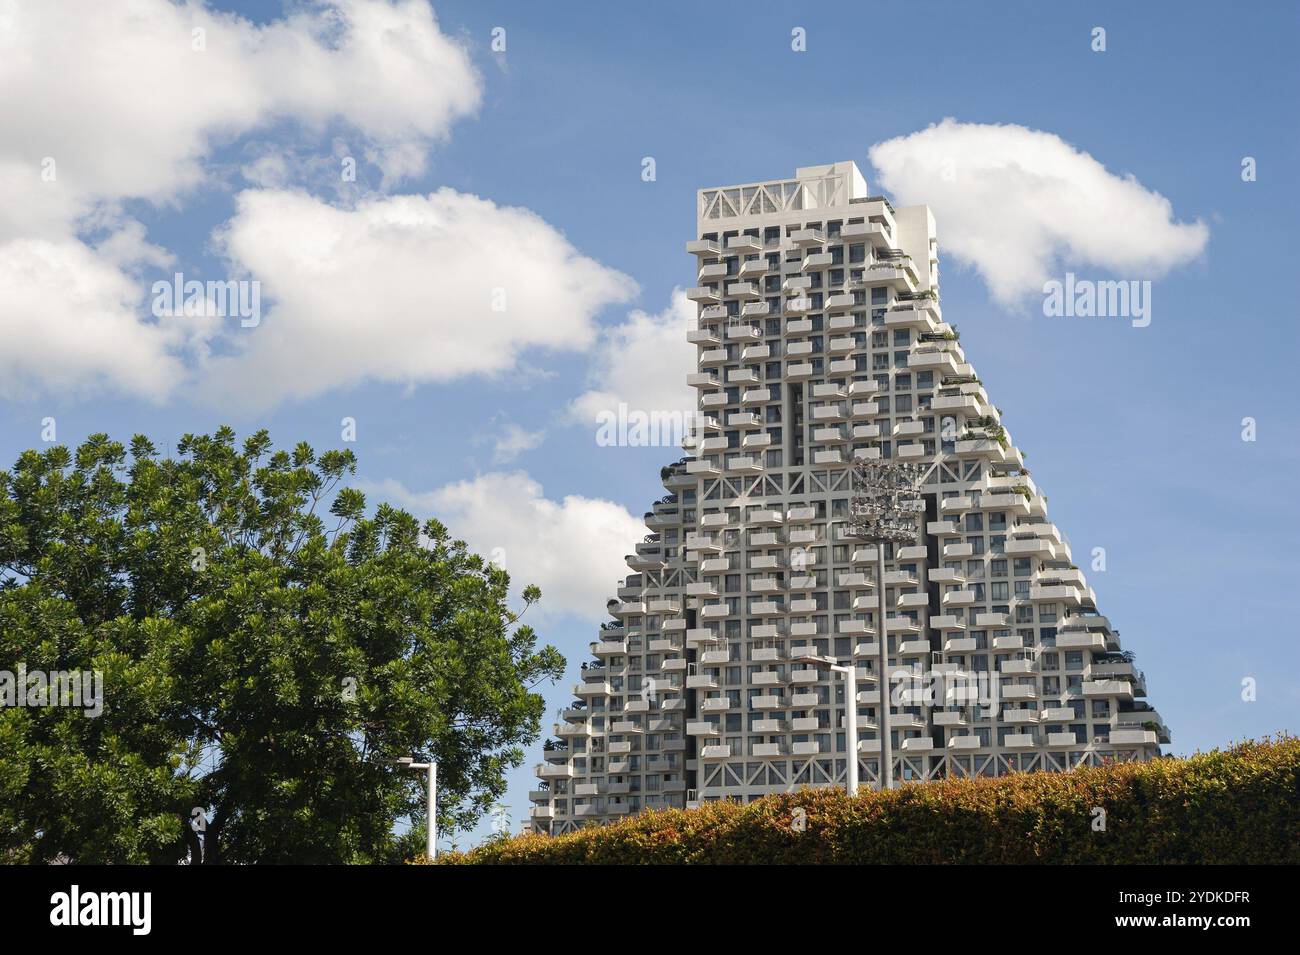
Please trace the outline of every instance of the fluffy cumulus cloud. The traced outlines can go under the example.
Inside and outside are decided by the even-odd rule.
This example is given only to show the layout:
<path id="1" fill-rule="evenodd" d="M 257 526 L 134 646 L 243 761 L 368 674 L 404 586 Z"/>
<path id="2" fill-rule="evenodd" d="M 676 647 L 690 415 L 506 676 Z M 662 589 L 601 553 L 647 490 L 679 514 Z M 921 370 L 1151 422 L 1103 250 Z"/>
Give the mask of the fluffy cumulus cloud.
<path id="1" fill-rule="evenodd" d="M 379 166 L 386 180 L 421 171 L 427 148 L 459 117 L 475 111 L 481 96 L 479 81 L 465 50 L 441 32 L 425 0 L 320 0 L 296 6 L 288 17 L 263 26 L 210 8 L 200 1 L 132 0 L 128 3 L 86 3 L 75 0 L 0 0 L 0 87 L 5 93 L 4 123 L 0 125 L 0 307 L 0 338 L 6 342 L 4 370 L 16 376 L 8 391 L 62 388 L 67 377 L 58 367 L 77 371 L 78 383 L 100 383 L 158 398 L 178 383 L 184 346 L 204 347 L 214 328 L 192 325 L 182 331 L 151 320 L 137 272 L 168 260 L 120 210 L 128 199 L 173 205 L 207 178 L 206 160 L 215 147 L 284 119 L 307 131 L 342 122 L 357 132 L 364 157 Z M 76 69 L 51 69 L 51 63 L 76 63 Z M 96 349 L 108 340 L 122 347 Z"/>
<path id="2" fill-rule="evenodd" d="M 44 228 L 60 229 L 69 215 L 102 201 L 132 198 L 166 201 L 204 180 L 203 160 L 214 145 L 281 118 L 317 127 L 339 119 L 359 131 L 379 152 L 394 151 L 396 164 L 410 167 L 410 148 L 445 135 L 454 119 L 476 110 L 482 92 L 467 53 L 440 30 L 425 0 L 333 0 L 304 4 L 298 13 L 265 25 L 208 9 L 203 3 L 137 0 L 127 3 L 86 3 L 75 0 L 0 0 L 0 80 L 5 93 L 5 122 L 0 134 L 0 181 L 6 198 L 32 193 L 34 201 L 0 203 L 0 228 L 30 235 Z M 57 180 L 43 183 L 41 173 L 46 159 L 54 159 Z M 76 63 L 76 69 L 50 69 L 52 63 Z"/>
<path id="3" fill-rule="evenodd" d="M 537 611 L 544 617 L 569 614 L 592 621 L 606 620 L 605 605 L 619 578 L 627 573 L 624 557 L 647 532 L 642 521 L 614 502 L 571 495 L 557 501 L 546 497 L 542 486 L 524 472 L 493 472 L 424 493 L 410 491 L 396 481 L 366 485 L 368 496 L 400 505 L 420 518 L 438 517 L 456 537 L 464 539 L 474 551 L 505 566 L 517 588 L 536 583 L 544 594 Z"/>
<path id="4" fill-rule="evenodd" d="M 1152 279 L 1201 255 L 1210 233 L 1203 222 L 1179 222 L 1168 199 L 1140 184 L 1133 176 L 1111 173 L 1097 160 L 1053 134 L 1015 125 L 969 124 L 949 119 L 921 131 L 875 144 L 868 153 L 883 186 L 903 205 L 928 204 L 936 215 L 941 250 L 974 267 L 986 281 L 995 300 L 1011 306 L 1042 290 L 1044 282 L 1066 268 L 1093 267 L 1128 278 Z"/>
<path id="5" fill-rule="evenodd" d="M 697 347 L 686 340 L 686 331 L 696 325 L 696 306 L 687 299 L 683 290 L 676 289 L 668 307 L 657 315 L 634 310 L 624 323 L 611 327 L 603 333 L 593 352 L 590 365 L 590 388 L 572 401 L 568 409 L 571 419 L 582 424 L 593 424 L 606 411 L 617 416 L 620 403 L 631 412 L 695 412 L 696 394 L 686 383 L 687 374 L 695 370 Z"/>
<path id="6" fill-rule="evenodd" d="M 237 270 L 259 278 L 263 299 L 274 301 L 255 334 L 242 337 L 240 351 L 208 362 L 204 379 L 229 399 L 262 406 L 368 380 L 408 384 L 453 380 L 470 374 L 498 374 L 518 369 L 522 352 L 537 348 L 583 350 L 595 339 L 594 314 L 606 305 L 625 300 L 637 291 L 632 280 L 578 253 L 559 232 L 528 210 L 501 206 L 475 196 L 446 189 L 430 194 L 367 199 L 343 209 L 301 192 L 253 189 L 240 195 L 236 213 L 222 233 L 221 246 Z"/>
<path id="7" fill-rule="evenodd" d="M 88 393 L 104 387 L 158 401 L 183 378 L 184 369 L 172 349 L 183 344 L 177 333 L 180 326 L 153 329 L 138 322 L 136 315 L 143 295 L 139 283 L 94 250 L 78 242 L 54 242 L 43 239 L 19 239 L 0 245 L 0 394 L 5 399 L 31 399 L 48 390 L 69 394 Z"/>

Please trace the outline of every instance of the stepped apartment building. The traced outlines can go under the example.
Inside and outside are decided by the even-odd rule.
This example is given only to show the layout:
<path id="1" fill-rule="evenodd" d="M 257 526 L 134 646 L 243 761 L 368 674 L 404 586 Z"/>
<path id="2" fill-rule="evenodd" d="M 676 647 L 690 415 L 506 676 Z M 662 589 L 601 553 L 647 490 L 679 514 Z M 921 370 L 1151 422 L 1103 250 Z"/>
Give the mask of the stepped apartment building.
<path id="1" fill-rule="evenodd" d="M 556 834 L 645 810 L 846 783 L 847 759 L 857 759 L 863 785 L 880 785 L 879 708 L 889 704 L 895 781 L 1070 769 L 1082 763 L 1151 759 L 1170 736 L 1158 713 L 1144 701 L 1146 687 L 1079 568 L 940 305 L 936 225 L 928 206 L 894 209 L 886 198 L 870 195 L 855 163 L 798 169 L 793 179 L 699 191 L 697 235 L 686 247 L 696 259 L 698 325 L 686 334 L 698 348 L 699 435 L 688 456 L 661 471 L 666 494 L 644 516 L 649 533 L 627 558 L 629 569 L 581 676 L 546 748 L 530 803 L 533 829 Z M 876 547 L 848 533 L 854 458 L 916 462 L 923 467 L 916 544 L 886 545 L 886 573 L 877 580 Z M 849 701 L 840 674 L 798 660 L 810 653 L 857 664 L 859 693 Z M 892 687 L 881 698 L 877 609 L 881 587 L 886 589 L 886 641 Z M 846 753 L 846 720 L 858 721 L 858 753 Z"/>

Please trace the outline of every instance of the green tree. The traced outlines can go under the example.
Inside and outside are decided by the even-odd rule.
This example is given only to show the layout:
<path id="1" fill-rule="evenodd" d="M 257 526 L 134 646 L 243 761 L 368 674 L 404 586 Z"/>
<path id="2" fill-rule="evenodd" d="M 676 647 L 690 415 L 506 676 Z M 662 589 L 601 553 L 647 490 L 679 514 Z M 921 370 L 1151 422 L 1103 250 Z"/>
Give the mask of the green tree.
<path id="1" fill-rule="evenodd" d="M 175 863 L 189 852 L 206 863 L 351 862 L 394 861 L 410 842 L 393 836 L 394 822 L 408 816 L 423 830 L 423 777 L 393 764 L 400 755 L 439 762 L 440 828 L 469 828 L 505 792 L 505 775 L 538 733 L 545 701 L 533 688 L 562 674 L 565 660 L 508 609 L 509 577 L 453 539 L 442 524 L 381 504 L 369 518 L 363 494 L 342 484 L 356 469 L 351 451 L 274 450 L 265 431 L 238 444 L 231 428 L 209 436 L 185 435 L 175 457 L 164 457 L 141 435 L 129 447 L 95 434 L 73 453 L 63 446 L 25 452 L 0 479 L 0 671 L 102 671 L 104 707 L 98 718 L 72 707 L 0 707 L 0 859 L 40 862 L 64 855 L 79 863 Z M 531 586 L 524 591 L 524 610 L 541 595 Z"/>

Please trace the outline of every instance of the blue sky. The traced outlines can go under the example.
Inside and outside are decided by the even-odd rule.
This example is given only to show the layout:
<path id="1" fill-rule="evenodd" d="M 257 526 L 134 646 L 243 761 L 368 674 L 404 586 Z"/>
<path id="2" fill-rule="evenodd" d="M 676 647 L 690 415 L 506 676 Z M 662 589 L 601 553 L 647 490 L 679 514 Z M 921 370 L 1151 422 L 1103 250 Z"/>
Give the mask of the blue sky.
<path id="1" fill-rule="evenodd" d="M 701 187 L 791 176 L 796 167 L 853 159 L 878 192 L 868 148 L 952 117 L 967 124 L 1014 124 L 1052 135 L 1170 202 L 1171 222 L 1208 227 L 1204 248 L 1160 273 L 1104 268 L 1065 245 L 1050 273 L 1153 279 L 1152 324 L 1138 330 L 1125 321 L 1043 318 L 1036 298 L 1001 302 L 975 263 L 942 258 L 944 308 L 1041 488 L 1081 567 L 1094 546 L 1106 548 L 1107 571 L 1088 573 L 1102 608 L 1135 652 L 1179 754 L 1298 726 L 1300 653 L 1287 597 L 1297 563 L 1289 481 L 1300 463 L 1290 363 L 1295 355 L 1297 136 L 1289 105 L 1297 88 L 1300 9 L 1295 4 L 924 3 L 900 5 L 436 3 L 437 31 L 460 52 L 459 95 L 405 96 L 413 83 L 401 76 L 367 94 L 363 68 L 331 78 L 352 109 L 332 109 L 291 90 L 256 124 L 231 122 L 218 102 L 187 127 L 173 104 L 135 111 L 178 136 L 198 134 L 193 177 L 179 176 L 176 156 L 159 156 L 157 185 L 113 195 L 111 186 L 81 186 L 82 209 L 113 206 L 98 231 L 71 214 L 0 225 L 0 246 L 33 232 L 89 247 L 134 220 L 172 262 L 142 252 L 123 271 L 142 288 L 177 269 L 204 278 L 224 276 L 231 257 L 267 266 L 266 287 L 293 295 L 275 250 L 257 228 L 292 220 L 310 241 L 312 218 L 294 219 L 286 195 L 337 208 L 446 189 L 492 201 L 491 209 L 439 208 L 509 232 L 527 224 L 498 214 L 504 206 L 529 209 L 562 274 L 595 274 L 604 292 L 580 303 L 566 284 L 529 319 L 526 341 L 503 367 L 448 376 L 419 363 L 403 374 L 366 373 L 365 347 L 312 346 L 310 299 L 296 307 L 306 361 L 283 377 L 311 381 L 312 367 L 332 364 L 315 393 L 276 395 L 265 371 L 295 352 L 271 352 L 270 365 L 213 364 L 197 384 L 144 393 L 87 359 L 84 388 L 39 370 L 58 358 L 18 344 L 19 325 L 8 328 L 0 363 L 0 459 L 40 443 L 42 418 L 55 417 L 61 444 L 97 431 L 167 440 L 229 422 L 242 433 L 267 425 L 280 445 L 339 446 L 341 418 L 355 417 L 362 484 L 411 506 L 432 508 L 483 551 L 499 547 L 520 585 L 542 578 L 541 636 L 567 654 L 572 673 L 550 693 L 550 710 L 563 704 L 621 569 L 609 556 L 632 550 L 635 519 L 662 493 L 657 469 L 679 456 L 672 448 L 602 448 L 567 409 L 583 393 L 601 389 L 601 356 L 632 310 L 665 315 L 675 288 L 693 284 L 694 191 Z M 493 316 L 438 316 L 466 285 L 518 272 L 485 252 L 458 265 L 454 249 L 413 274 L 382 274 L 411 288 L 365 315 L 369 274 L 352 274 L 358 322 L 373 328 L 378 369 L 400 358 L 411 325 L 389 323 L 394 311 L 426 308 L 443 335 L 472 334 Z M 545 522 L 573 536 L 602 528 L 612 540 L 570 542 L 586 580 L 548 570 Z M 280 2 L 209 3 L 263 28 L 285 15 Z M 153 77 L 183 104 L 211 79 L 182 70 Z M 358 183 L 343 187 L 326 171 L 370 146 L 393 159 L 359 163 Z M 512 777 L 510 811 L 517 825 L 525 817 L 535 752 Z M 79 126 L 71 119 L 61 142 L 60 168 L 76 169 Z M 238 195 L 274 191 L 281 203 L 240 217 Z M 270 300 L 261 334 L 288 323 L 289 305 Z M 227 327 L 209 339 L 215 355 L 239 350 L 242 341 Z M 198 352 L 167 343 L 184 374 L 205 364 Z M 494 494 L 511 496 L 508 532 L 488 514 Z M 403 177 L 398 147 L 414 144 L 426 164 Z M 288 170 L 249 176 L 252 161 L 288 156 Z M 496 446 L 512 427 L 533 436 L 516 454 Z M 574 327 L 573 341 L 551 348 L 543 326 Z M 991 205 L 984 228 L 994 237 L 1007 210 Z M 1115 244 L 1136 238 L 1117 209 Z M 807 52 L 790 50 L 792 28 L 807 30 Z M 1241 160 L 1255 157 L 1258 181 L 1242 182 Z M 1257 701 L 1241 700 L 1244 677 L 1258 680 Z M 1089 48 L 1095 26 L 1106 28 L 1106 52 Z M 1244 417 L 1257 420 L 1257 441 L 1242 441 Z M 642 157 L 655 158 L 656 180 L 642 181 Z M 490 49 L 495 27 L 505 28 L 506 52 Z M 941 255 L 946 220 L 936 208 Z M 44 207 L 26 194 L 5 200 Z"/>

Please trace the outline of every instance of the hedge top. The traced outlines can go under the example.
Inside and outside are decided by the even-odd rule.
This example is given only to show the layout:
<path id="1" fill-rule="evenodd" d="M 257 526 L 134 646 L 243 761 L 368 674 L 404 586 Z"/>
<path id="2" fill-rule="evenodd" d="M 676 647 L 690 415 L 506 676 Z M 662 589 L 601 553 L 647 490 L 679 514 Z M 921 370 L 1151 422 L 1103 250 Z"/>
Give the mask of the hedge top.
<path id="1" fill-rule="evenodd" d="M 810 789 L 765 797 L 746 805 L 717 801 L 692 810 L 662 810 L 556 837 L 534 834 L 498 839 L 465 853 L 452 853 L 437 860 L 445 864 L 819 864 L 1050 863 L 1055 864 L 1300 863 L 1300 738 L 1283 735 L 1186 758 L 1080 768 L 1068 773 L 1031 773 L 981 779 L 908 784 L 889 792 L 867 791 L 852 799 L 839 789 Z"/>

